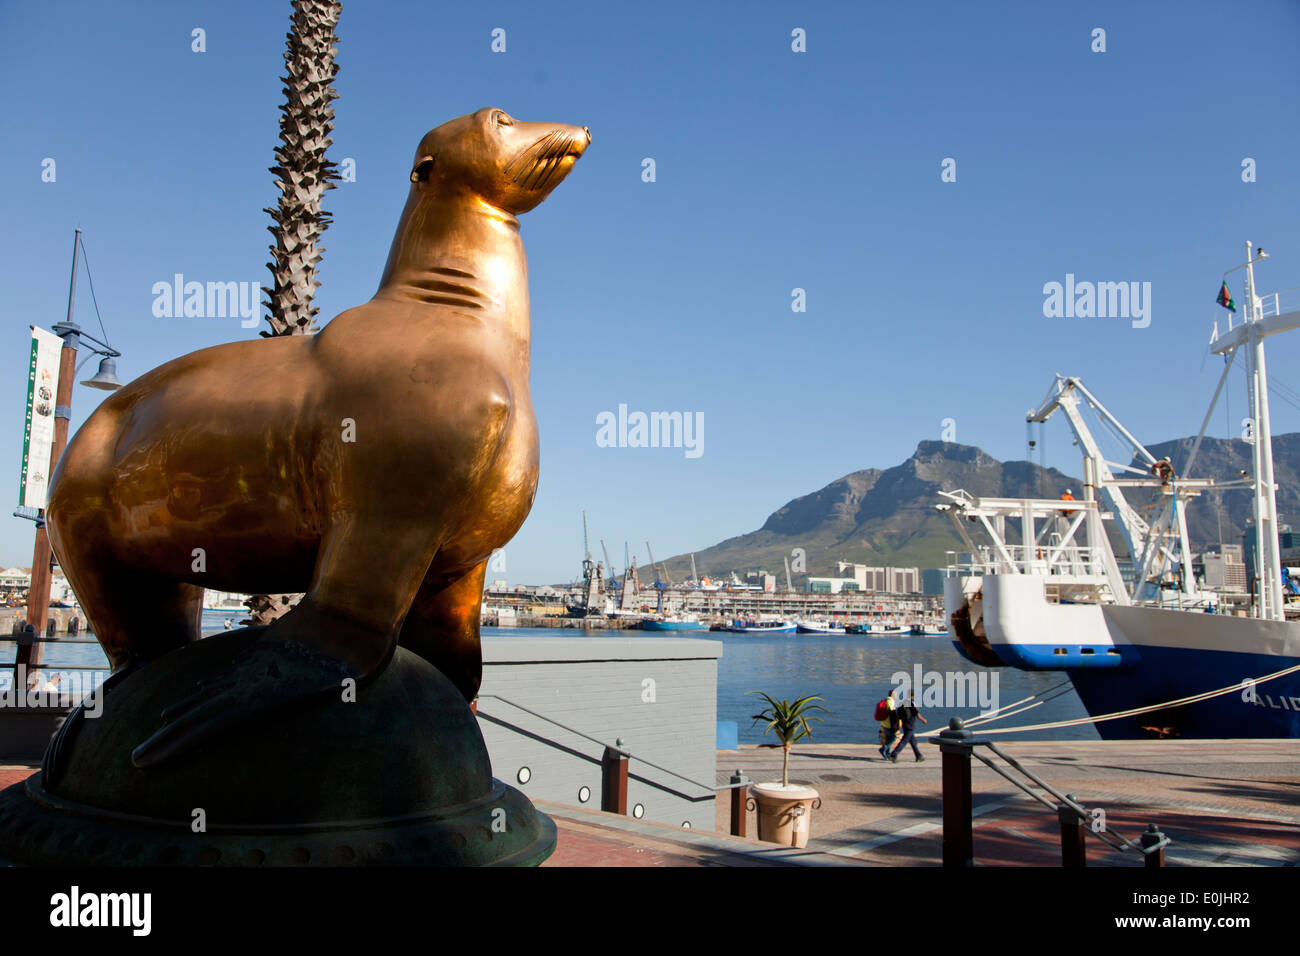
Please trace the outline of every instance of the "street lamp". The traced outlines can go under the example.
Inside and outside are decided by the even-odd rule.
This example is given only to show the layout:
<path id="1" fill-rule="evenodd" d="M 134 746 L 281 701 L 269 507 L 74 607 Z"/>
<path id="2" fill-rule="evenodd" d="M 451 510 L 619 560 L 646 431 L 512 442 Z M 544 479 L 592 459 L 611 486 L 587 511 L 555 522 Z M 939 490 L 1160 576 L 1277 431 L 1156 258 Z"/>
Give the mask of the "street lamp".
<path id="1" fill-rule="evenodd" d="M 89 341 L 87 361 L 93 355 L 103 356 L 97 375 L 81 384 L 99 389 L 114 390 L 122 386 L 115 374 L 115 360 L 121 353 L 83 331 L 73 318 L 81 230 L 77 228 L 74 238 L 74 250 L 66 320 L 53 326 L 52 331 L 63 339 L 54 418 L 54 434 L 48 473 L 52 475 L 67 444 L 73 386 L 77 370 L 77 354 L 83 338 Z M 30 681 L 31 669 L 41 663 L 42 656 L 39 641 L 46 631 L 52 584 L 53 557 L 42 510 L 36 514 L 36 530 L 31 577 L 29 584 L 26 624 L 17 649 L 15 664 L 27 666 Z"/>

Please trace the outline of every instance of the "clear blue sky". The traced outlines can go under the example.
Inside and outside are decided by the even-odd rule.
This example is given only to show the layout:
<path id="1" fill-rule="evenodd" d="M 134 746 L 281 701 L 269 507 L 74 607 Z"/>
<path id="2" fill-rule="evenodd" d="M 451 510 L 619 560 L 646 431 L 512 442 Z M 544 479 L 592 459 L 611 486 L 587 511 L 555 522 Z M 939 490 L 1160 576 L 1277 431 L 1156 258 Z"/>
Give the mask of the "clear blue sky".
<path id="1" fill-rule="evenodd" d="M 488 104 L 523 118 L 589 125 L 595 141 L 567 181 L 522 223 L 533 283 L 533 391 L 543 447 L 540 489 L 531 517 L 505 554 L 511 582 L 569 581 L 579 570 L 582 508 L 621 566 L 623 540 L 665 556 L 755 529 L 779 505 L 856 469 L 896 465 L 953 417 L 957 439 L 1004 459 L 1025 457 L 1024 411 L 1039 402 L 1055 371 L 1079 375 L 1145 441 L 1195 434 L 1220 366 L 1204 359 L 1221 273 L 1244 260 L 1243 240 L 1262 244 L 1273 258 L 1256 272 L 1263 291 L 1300 285 L 1300 126 L 1300 2 L 884 3 L 560 3 L 344 3 L 332 159 L 355 158 L 358 179 L 326 194 L 332 215 L 316 302 L 325 320 L 373 295 L 406 192 L 412 151 L 427 128 Z M 269 216 L 288 2 L 45 3 L 0 5 L 0 289 L 6 344 L 0 352 L 0 433 L 11 505 L 16 501 L 30 323 L 48 327 L 64 316 L 73 229 L 82 226 L 99 305 L 125 380 L 196 348 L 257 335 L 234 319 L 155 319 L 151 286 L 181 271 L 188 279 L 265 282 Z M 1151 282 L 1152 324 L 1137 330 L 1125 319 L 1044 318 L 1043 285 L 1069 273 L 1081 280 Z M 618 407 L 704 413 L 704 455 L 688 460 L 681 449 L 597 448 L 595 417 Z M 30 564 L 32 524 L 0 517 L 0 564 Z M 1274 377 L 1293 386 L 1300 343 L 1275 339 L 1269 355 Z M 1079 472 L 1060 426 L 1048 434 L 1049 463 Z M 1275 401 L 1275 431 L 1300 430 L 1300 410 Z M 75 316 L 90 331 L 98 328 L 84 277 Z M 74 427 L 103 395 L 77 387 Z M 957 182 L 940 182 L 942 159 L 956 159 Z M 192 28 L 206 29 L 206 53 L 191 53 Z M 793 28 L 807 30 L 807 53 L 791 52 Z M 1241 182 L 1242 158 L 1257 161 L 1257 182 Z M 491 30 L 506 29 L 507 52 L 491 52 Z M 41 182 L 43 158 L 57 160 L 57 182 Z M 790 311 L 793 288 L 806 289 L 807 312 Z M 657 182 L 641 181 L 644 157 L 656 160 Z M 1106 29 L 1106 53 L 1091 52 L 1095 27 Z M 1232 396 L 1234 419 L 1245 405 L 1239 378 Z M 1222 411 L 1212 433 L 1229 433 Z"/>

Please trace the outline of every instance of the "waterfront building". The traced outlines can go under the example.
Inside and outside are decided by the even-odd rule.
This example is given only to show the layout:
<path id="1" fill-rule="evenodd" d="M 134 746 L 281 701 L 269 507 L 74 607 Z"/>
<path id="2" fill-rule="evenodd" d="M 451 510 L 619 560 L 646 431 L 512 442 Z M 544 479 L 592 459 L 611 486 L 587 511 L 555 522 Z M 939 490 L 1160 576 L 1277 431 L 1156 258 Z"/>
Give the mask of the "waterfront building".
<path id="1" fill-rule="evenodd" d="M 0 590 L 27 590 L 30 585 L 30 573 L 27 569 L 16 567 L 9 567 L 0 572 Z"/>
<path id="2" fill-rule="evenodd" d="M 808 577 L 805 581 L 805 591 L 809 593 L 817 593 L 834 594 L 844 592 L 857 592 L 863 590 L 856 579 L 848 578 Z"/>

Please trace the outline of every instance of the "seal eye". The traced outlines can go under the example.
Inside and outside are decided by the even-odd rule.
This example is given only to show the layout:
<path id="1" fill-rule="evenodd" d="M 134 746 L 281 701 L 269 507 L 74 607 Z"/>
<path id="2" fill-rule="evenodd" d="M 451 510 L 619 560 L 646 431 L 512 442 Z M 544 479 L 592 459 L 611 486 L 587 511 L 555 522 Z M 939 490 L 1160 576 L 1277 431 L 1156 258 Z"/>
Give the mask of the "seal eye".
<path id="1" fill-rule="evenodd" d="M 497 125 L 506 127 L 513 126 L 514 120 L 502 111 L 497 111 L 494 115 L 495 120 Z"/>
<path id="2" fill-rule="evenodd" d="M 410 174 L 410 182 L 415 183 L 426 181 L 434 164 L 434 158 L 431 156 L 424 156 L 417 164 Z"/>

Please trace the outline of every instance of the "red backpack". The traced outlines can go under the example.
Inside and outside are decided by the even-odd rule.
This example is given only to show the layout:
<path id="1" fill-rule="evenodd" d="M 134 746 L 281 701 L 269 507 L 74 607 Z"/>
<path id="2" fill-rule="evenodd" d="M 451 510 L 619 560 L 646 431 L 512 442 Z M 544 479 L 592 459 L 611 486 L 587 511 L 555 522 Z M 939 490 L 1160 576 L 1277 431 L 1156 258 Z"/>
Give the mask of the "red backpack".
<path id="1" fill-rule="evenodd" d="M 880 722 L 883 722 L 889 719 L 892 713 L 892 709 L 889 705 L 889 698 L 887 697 L 880 700 L 875 707 L 874 719 Z"/>

